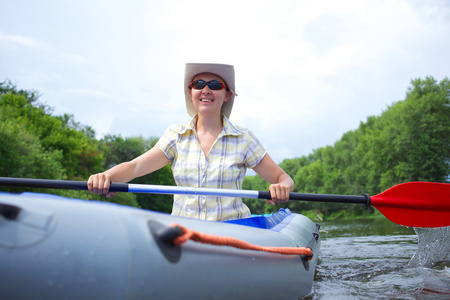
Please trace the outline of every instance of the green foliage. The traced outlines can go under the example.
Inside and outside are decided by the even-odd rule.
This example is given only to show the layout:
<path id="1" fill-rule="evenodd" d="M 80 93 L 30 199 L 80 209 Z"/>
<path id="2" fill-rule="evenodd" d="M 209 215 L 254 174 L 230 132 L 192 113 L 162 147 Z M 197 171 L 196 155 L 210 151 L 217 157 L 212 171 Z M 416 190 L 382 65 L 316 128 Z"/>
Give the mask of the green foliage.
<path id="1" fill-rule="evenodd" d="M 45 107 L 45 106 L 39 103 L 38 100 L 39 96 L 38 92 L 33 90 L 31 91 L 22 90 L 18 90 L 16 86 L 12 84 L 9 80 L 5 80 L 4 82 L 0 82 L 0 95 L 10 94 L 15 95 L 23 96 L 26 100 L 27 103 L 32 105 L 36 107 Z"/>
<path id="2" fill-rule="evenodd" d="M 375 195 L 399 183 L 414 181 L 448 182 L 450 171 L 450 81 L 446 78 L 439 83 L 431 77 L 413 80 L 404 100 L 393 104 L 379 116 L 369 116 L 366 122 L 362 122 L 357 130 L 347 132 L 334 145 L 316 149 L 310 155 L 283 161 L 280 165 L 296 182 L 295 192 L 307 193 L 359 195 L 366 193 Z M 305 212 L 313 217 L 318 215 L 324 218 L 336 218 L 372 214 L 374 209 L 367 209 L 361 205 L 350 205 L 310 202 L 291 201 L 287 205 L 292 211 Z M 244 185 L 256 190 L 267 189 L 266 184 L 261 184 L 259 176 L 253 176 L 257 178 L 245 178 Z M 253 211 L 261 212 L 261 204 L 247 203 Z"/>
<path id="3" fill-rule="evenodd" d="M 0 94 L 0 109 L 4 117 L 19 123 L 23 129 L 38 140 L 40 145 L 45 152 L 59 152 L 61 155 L 58 161 L 64 169 L 66 174 L 69 179 L 78 179 L 85 178 L 91 173 L 102 169 L 102 156 L 98 149 L 97 141 L 91 135 L 92 130 L 88 128 L 81 130 L 79 124 L 75 123 L 72 116 L 66 115 L 60 117 L 49 114 L 50 109 L 45 106 L 38 103 L 34 93 L 30 93 L 32 98 L 27 98 L 26 93 L 14 93 L 10 91 L 6 94 Z M 8 90 L 4 87 L 3 91 Z"/>
<path id="4" fill-rule="evenodd" d="M 62 157 L 61 151 L 57 150 L 47 150 L 43 147 L 39 138 L 26 129 L 20 121 L 8 118 L 8 111 L 0 107 L 0 174 L 5 177 L 21 177 L 40 178 L 61 179 L 65 178 L 65 171 L 60 162 Z"/>
<path id="5" fill-rule="evenodd" d="M 0 83 L 0 138 L 2 142 L 0 146 L 0 176 L 5 177 L 37 178 L 83 180 L 87 180 L 89 175 L 106 169 L 105 163 L 112 164 L 120 163 L 123 156 L 121 147 L 112 147 L 112 151 L 101 151 L 109 148 L 101 142 L 95 139 L 95 133 L 92 128 L 78 124 L 72 115 L 55 116 L 51 115 L 52 109 L 38 102 L 38 93 L 34 91 L 17 90 L 16 86 L 7 81 Z M 30 191 L 58 194 L 63 196 L 95 200 L 107 200 L 113 202 L 137 207 L 141 206 L 135 194 L 119 193 L 116 197 L 108 198 L 82 191 L 30 189 L 1 187 L 1 190 L 16 192 Z M 150 144 L 154 139 L 147 141 L 140 137 L 139 141 L 140 145 Z M 133 149 L 136 156 L 143 153 Z M 125 143 L 127 147 L 136 139 L 130 138 L 131 143 Z M 110 158 L 105 160 L 105 154 Z M 114 155 L 115 150 L 120 153 Z M 166 183 L 170 184 L 170 180 Z"/>

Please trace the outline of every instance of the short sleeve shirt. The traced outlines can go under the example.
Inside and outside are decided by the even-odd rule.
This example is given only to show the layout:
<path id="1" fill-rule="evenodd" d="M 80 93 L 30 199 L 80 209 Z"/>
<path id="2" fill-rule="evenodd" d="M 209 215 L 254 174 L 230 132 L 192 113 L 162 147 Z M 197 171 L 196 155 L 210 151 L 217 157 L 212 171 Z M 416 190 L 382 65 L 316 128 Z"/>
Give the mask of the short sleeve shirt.
<path id="1" fill-rule="evenodd" d="M 223 115 L 223 128 L 206 157 L 199 144 L 195 128 L 197 116 L 194 116 L 190 122 L 182 125 L 171 125 L 159 140 L 155 146 L 161 149 L 172 164 L 173 175 L 177 186 L 229 189 L 241 189 L 243 180 L 247 169 L 255 167 L 263 158 L 266 153 L 265 149 L 254 135 L 248 130 L 234 125 Z M 250 211 L 239 197 L 225 197 L 194 195 L 174 195 L 174 201 L 172 215 L 183 216 L 198 219 L 220 221 L 250 217 Z"/>

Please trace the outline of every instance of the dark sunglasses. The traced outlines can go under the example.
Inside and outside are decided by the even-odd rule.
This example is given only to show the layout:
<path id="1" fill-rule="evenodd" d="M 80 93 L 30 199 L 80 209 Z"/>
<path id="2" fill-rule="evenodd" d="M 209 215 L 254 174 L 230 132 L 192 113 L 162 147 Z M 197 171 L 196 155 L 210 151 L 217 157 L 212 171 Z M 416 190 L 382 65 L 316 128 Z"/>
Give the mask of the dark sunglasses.
<path id="1" fill-rule="evenodd" d="M 207 82 L 203 80 L 196 80 L 191 83 L 190 87 L 194 89 L 202 89 L 207 85 L 212 90 L 220 90 L 227 87 L 226 86 L 226 85 L 219 81 L 215 80 L 208 82 Z"/>

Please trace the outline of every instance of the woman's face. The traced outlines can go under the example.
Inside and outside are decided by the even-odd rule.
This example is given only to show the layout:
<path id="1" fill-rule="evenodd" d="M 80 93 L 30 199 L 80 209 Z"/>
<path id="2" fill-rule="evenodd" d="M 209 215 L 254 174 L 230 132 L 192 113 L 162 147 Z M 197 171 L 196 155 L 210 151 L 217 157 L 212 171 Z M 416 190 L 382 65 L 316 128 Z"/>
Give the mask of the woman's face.
<path id="1" fill-rule="evenodd" d="M 191 88 L 190 93 L 192 101 L 197 113 L 204 116 L 215 115 L 221 116 L 221 111 L 222 105 L 231 97 L 231 92 L 224 88 L 220 90 L 211 90 L 207 84 L 203 89 L 197 89 Z M 194 77 L 193 81 L 202 80 L 208 82 L 215 80 L 225 83 L 225 81 L 219 76 L 215 74 L 209 73 L 201 73 Z"/>

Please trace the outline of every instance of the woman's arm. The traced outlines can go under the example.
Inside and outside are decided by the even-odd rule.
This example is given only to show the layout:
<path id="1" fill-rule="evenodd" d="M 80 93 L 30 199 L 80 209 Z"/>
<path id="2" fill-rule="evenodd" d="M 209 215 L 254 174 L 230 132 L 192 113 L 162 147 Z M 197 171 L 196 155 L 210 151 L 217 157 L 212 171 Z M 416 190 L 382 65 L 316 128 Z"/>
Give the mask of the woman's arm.
<path id="1" fill-rule="evenodd" d="M 269 187 L 269 191 L 271 195 L 272 200 L 267 200 L 267 203 L 274 205 L 277 203 L 287 202 L 289 199 L 289 192 L 292 192 L 294 189 L 294 182 L 291 177 L 278 166 L 267 153 L 263 158 L 263 159 L 252 169 L 264 179 L 271 184 Z"/>
<path id="2" fill-rule="evenodd" d="M 96 174 L 90 176 L 87 183 L 90 191 L 97 194 L 107 194 L 107 197 L 115 195 L 115 193 L 108 193 L 109 187 L 111 182 L 117 182 L 122 183 L 127 182 L 133 179 L 153 172 L 167 165 L 169 161 L 161 149 L 154 147 L 153 148 L 133 160 L 119 164 L 104 172 Z"/>

